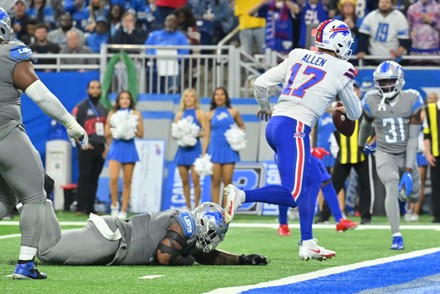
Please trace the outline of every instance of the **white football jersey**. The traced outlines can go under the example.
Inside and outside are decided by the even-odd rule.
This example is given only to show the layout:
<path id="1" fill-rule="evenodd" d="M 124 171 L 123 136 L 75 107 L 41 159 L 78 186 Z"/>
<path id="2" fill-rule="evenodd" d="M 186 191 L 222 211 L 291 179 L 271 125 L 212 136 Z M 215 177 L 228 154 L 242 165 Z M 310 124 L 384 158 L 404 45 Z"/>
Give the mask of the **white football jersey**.
<path id="1" fill-rule="evenodd" d="M 279 97 L 278 102 L 274 107 L 273 116 L 280 115 L 290 117 L 302 122 L 308 126 L 313 127 L 321 115 L 326 111 L 338 95 L 345 106 L 348 118 L 352 120 L 358 119 L 362 112 L 361 104 L 359 99 L 355 94 L 352 82 L 355 76 L 355 70 L 351 64 L 334 56 L 320 52 L 314 52 L 304 49 L 294 49 L 284 61 L 277 66 L 272 68 L 258 78 L 255 82 L 254 89 L 254 93 L 257 100 L 262 106 L 268 100 L 268 87 L 282 83 L 283 89 Z"/>
<path id="2" fill-rule="evenodd" d="M 394 10 L 386 16 L 383 16 L 378 9 L 376 9 L 368 14 L 364 19 L 359 30 L 359 32 L 369 35 L 369 53 L 372 55 L 382 55 L 391 57 L 391 50 L 397 51 L 399 45 L 399 39 L 409 39 L 409 27 L 408 22 L 403 13 L 397 10 Z"/>

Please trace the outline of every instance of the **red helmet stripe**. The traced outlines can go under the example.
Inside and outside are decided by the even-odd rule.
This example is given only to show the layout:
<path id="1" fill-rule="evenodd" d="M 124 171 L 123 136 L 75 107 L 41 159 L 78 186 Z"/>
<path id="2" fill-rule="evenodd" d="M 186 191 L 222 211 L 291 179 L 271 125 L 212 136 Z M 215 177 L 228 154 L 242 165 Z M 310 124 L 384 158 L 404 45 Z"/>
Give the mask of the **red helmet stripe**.
<path id="1" fill-rule="evenodd" d="M 324 29 L 327 25 L 329 23 L 333 21 L 333 19 L 329 19 L 327 20 L 322 23 L 321 24 L 318 28 L 317 30 L 316 39 L 317 42 L 322 42 L 323 35 L 323 31 Z"/>

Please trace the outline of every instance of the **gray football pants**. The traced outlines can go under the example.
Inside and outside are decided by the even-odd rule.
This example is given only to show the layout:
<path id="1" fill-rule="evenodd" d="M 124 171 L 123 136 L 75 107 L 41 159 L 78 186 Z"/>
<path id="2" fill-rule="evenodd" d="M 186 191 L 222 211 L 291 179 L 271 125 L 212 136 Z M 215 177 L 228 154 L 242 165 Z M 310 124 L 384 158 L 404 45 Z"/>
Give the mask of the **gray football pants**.
<path id="1" fill-rule="evenodd" d="M 393 234 L 400 232 L 400 211 L 398 201 L 398 193 L 399 195 L 398 187 L 400 180 L 405 168 L 405 154 L 394 155 L 378 150 L 375 155 L 376 157 L 376 163 L 378 176 L 385 187 L 386 192 L 385 203 L 385 209 L 391 228 Z M 411 195 L 408 197 L 411 199 L 417 199 L 420 189 L 420 176 L 416 162 L 414 162 L 412 174 L 413 188 Z"/>
<path id="2" fill-rule="evenodd" d="M 24 131 L 17 127 L 10 134 L 0 141 L 0 220 L 5 217 L 19 201 L 23 204 L 23 208 L 20 219 L 21 241 L 21 245 L 36 248 L 38 247 L 43 219 L 43 207 L 46 197 L 44 189 L 44 171 L 40 156 Z"/>
<path id="3" fill-rule="evenodd" d="M 61 228 L 54 211 L 53 206 L 51 201 L 47 201 L 44 207 L 45 216 L 44 219 L 44 224 L 37 257 L 42 261 L 53 264 L 76 265 L 106 265 L 113 259 L 119 247 L 119 241 L 110 241 L 103 237 L 96 227 L 94 223 L 88 221 L 84 228 L 65 231 L 61 233 Z M 111 217 L 107 216 L 103 218 L 112 231 L 116 231 L 117 227 Z"/>

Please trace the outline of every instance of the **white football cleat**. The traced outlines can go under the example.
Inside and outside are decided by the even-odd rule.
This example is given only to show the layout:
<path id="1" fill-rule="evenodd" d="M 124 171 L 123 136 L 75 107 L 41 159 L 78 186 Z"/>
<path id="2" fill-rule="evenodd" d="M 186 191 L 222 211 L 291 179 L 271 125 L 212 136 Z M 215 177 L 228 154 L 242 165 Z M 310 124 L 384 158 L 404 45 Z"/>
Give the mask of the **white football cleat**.
<path id="1" fill-rule="evenodd" d="M 227 200 L 226 205 L 224 209 L 225 215 L 225 222 L 229 224 L 232 220 L 236 211 L 241 205 L 244 201 L 244 192 L 233 185 L 229 184 L 228 186 L 224 188 L 224 196 Z"/>
<path id="2" fill-rule="evenodd" d="M 318 246 L 315 240 L 309 240 L 308 239 L 307 244 L 300 245 L 299 252 L 299 257 L 303 260 L 307 261 L 311 259 L 322 261 L 336 256 L 336 252 L 323 248 L 325 247 Z"/>

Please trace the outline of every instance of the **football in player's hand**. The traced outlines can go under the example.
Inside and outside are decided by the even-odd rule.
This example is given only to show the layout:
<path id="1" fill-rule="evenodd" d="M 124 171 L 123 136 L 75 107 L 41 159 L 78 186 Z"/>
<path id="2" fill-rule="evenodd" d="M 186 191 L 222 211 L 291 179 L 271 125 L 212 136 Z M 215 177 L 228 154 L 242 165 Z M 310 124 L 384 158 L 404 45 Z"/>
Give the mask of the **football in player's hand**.
<path id="1" fill-rule="evenodd" d="M 335 108 L 343 106 L 342 102 L 339 101 L 335 103 L 332 113 L 333 122 L 337 130 L 343 135 L 349 137 L 353 134 L 355 127 L 355 121 L 349 120 L 345 113 Z"/>

